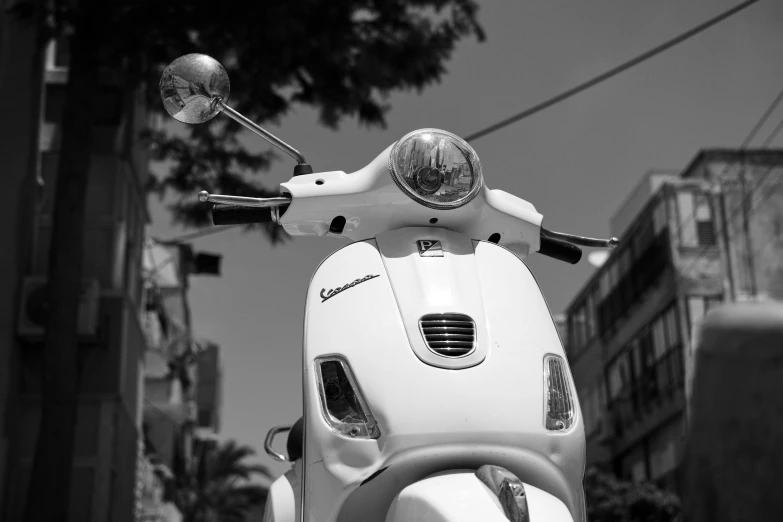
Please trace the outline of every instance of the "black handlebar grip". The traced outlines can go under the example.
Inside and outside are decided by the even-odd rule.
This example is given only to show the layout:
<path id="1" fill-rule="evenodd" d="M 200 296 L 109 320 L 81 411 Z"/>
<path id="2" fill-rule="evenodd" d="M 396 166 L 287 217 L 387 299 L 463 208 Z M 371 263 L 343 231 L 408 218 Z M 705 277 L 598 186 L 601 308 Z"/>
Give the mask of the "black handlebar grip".
<path id="1" fill-rule="evenodd" d="M 540 247 L 538 252 L 543 255 L 572 264 L 578 263 L 582 256 L 582 251 L 579 246 L 557 239 L 550 238 L 542 234 L 540 238 Z"/>
<path id="2" fill-rule="evenodd" d="M 250 224 L 272 222 L 271 212 L 269 208 L 264 208 L 246 207 L 237 205 L 215 204 L 212 209 L 212 219 L 214 225 L 229 225 Z"/>

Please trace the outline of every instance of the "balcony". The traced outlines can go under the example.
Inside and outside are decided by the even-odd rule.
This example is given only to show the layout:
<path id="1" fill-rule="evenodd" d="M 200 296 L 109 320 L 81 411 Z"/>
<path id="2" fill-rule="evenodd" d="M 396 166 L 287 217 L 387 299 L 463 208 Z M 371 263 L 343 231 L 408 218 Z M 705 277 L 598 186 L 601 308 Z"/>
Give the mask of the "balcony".
<path id="1" fill-rule="evenodd" d="M 669 234 L 667 229 L 657 235 L 645 250 L 639 255 L 626 274 L 609 294 L 598 306 L 598 316 L 599 328 L 604 338 L 612 332 L 618 321 L 624 317 L 635 303 L 639 301 L 643 295 L 661 276 L 669 266 Z"/>
<path id="2" fill-rule="evenodd" d="M 669 352 L 654 364 L 643 369 L 639 376 L 634 376 L 633 381 L 622 389 L 618 396 L 610 400 L 608 406 L 614 445 L 617 451 L 621 451 L 621 447 L 629 446 L 674 414 L 682 409 L 684 405 L 683 399 L 684 379 L 682 345 Z"/>

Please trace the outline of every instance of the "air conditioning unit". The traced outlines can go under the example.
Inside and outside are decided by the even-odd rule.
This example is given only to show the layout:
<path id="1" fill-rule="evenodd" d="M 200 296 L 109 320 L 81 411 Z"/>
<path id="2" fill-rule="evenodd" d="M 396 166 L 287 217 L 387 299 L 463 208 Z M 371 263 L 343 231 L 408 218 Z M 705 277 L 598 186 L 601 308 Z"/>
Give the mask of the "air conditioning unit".
<path id="1" fill-rule="evenodd" d="M 38 276 L 29 276 L 24 279 L 21 297 L 17 330 L 19 335 L 25 337 L 38 337 L 43 336 L 45 319 L 48 312 L 47 278 Z M 97 279 L 86 279 L 82 281 L 79 303 L 78 318 L 78 334 L 84 336 L 92 336 L 96 334 L 98 324 L 100 291 Z"/>

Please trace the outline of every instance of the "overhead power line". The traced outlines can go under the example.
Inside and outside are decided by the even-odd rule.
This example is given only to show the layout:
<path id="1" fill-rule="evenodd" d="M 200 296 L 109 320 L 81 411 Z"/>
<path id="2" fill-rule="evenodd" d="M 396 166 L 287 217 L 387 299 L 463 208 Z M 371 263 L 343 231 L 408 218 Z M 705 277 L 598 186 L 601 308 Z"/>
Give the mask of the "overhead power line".
<path id="1" fill-rule="evenodd" d="M 466 142 L 478 139 L 523 119 L 529 117 L 615 76 L 683 42 L 758 2 L 760 0 L 748 0 L 718 15 L 666 42 L 628 61 L 558 95 L 488 127 L 465 137 Z M 242 225 L 232 225 L 199 231 L 184 235 L 159 241 L 163 243 L 182 243 L 235 228 Z M 774 105 L 751 132 L 750 139 L 755 135 L 783 97 L 783 91 Z M 782 129 L 777 128 L 775 134 Z M 783 121 L 779 126 L 783 126 Z"/>
<path id="2" fill-rule="evenodd" d="M 774 129 L 773 129 L 771 133 L 762 145 L 762 148 L 767 148 L 771 143 L 783 129 L 783 117 Z"/>
<path id="3" fill-rule="evenodd" d="M 743 194 L 739 204 L 730 212 L 729 219 L 733 219 L 739 213 L 748 202 L 752 202 L 752 197 L 756 192 L 761 190 L 763 185 L 774 170 L 775 165 L 770 165 L 767 169 L 747 192 Z M 783 89 L 774 101 L 773 101 L 746 138 L 742 145 L 741 149 L 745 149 L 747 145 L 751 142 L 764 124 L 783 99 Z M 772 131 L 762 144 L 762 148 L 768 148 L 769 145 L 783 129 L 783 118 Z M 709 248 L 706 244 L 698 252 L 694 258 L 682 272 L 687 274 L 696 263 L 705 256 Z M 762 195 L 762 200 L 766 198 L 772 190 L 780 184 L 780 179 L 770 185 Z M 719 177 L 720 178 L 728 172 L 730 165 L 726 165 Z M 681 235 L 683 227 L 689 223 L 687 222 L 677 227 Z M 750 210 L 754 212 L 757 205 Z M 693 217 L 688 221 L 694 221 Z M 739 175 L 744 176 L 744 172 Z"/>
<path id="4" fill-rule="evenodd" d="M 755 125 L 741 145 L 742 150 L 750 144 L 775 110 L 783 99 L 783 89 L 777 96 L 769 106 L 765 112 Z M 767 139 L 767 140 L 763 146 L 765 147 L 768 143 L 772 141 L 779 131 L 777 127 Z"/>
<path id="5" fill-rule="evenodd" d="M 783 88 L 776 97 L 768 106 L 763 114 L 756 122 L 751 130 L 740 145 L 739 150 L 745 150 L 754 139 L 776 109 L 783 99 Z M 774 140 L 783 127 L 783 119 L 781 121 L 762 144 L 761 148 L 767 148 L 770 143 Z M 696 219 L 695 215 L 691 215 L 688 219 L 680 223 L 677 228 L 679 235 L 682 235 L 684 229 L 694 223 Z M 717 177 L 719 179 L 723 178 L 728 172 L 733 164 L 727 163 Z"/>
<path id="6" fill-rule="evenodd" d="M 672 39 L 646 52 L 585 82 L 536 105 L 472 134 L 468 135 L 464 139 L 469 142 L 478 139 L 544 110 L 615 76 L 669 49 L 681 43 L 706 30 L 750 6 L 758 2 L 760 0 L 748 0 L 687 31 Z"/>

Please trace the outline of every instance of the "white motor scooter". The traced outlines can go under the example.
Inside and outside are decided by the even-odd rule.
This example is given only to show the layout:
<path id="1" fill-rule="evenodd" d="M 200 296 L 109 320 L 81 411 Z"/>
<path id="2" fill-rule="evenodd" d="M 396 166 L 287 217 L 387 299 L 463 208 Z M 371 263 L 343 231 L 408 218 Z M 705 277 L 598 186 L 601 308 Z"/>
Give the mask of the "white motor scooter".
<path id="1" fill-rule="evenodd" d="M 325 259 L 314 273 L 306 298 L 303 356 L 303 417 L 289 436 L 288 459 L 271 448 L 273 436 L 289 427 L 273 428 L 266 440 L 267 451 L 277 459 L 294 461 L 294 467 L 271 486 L 265 519 L 269 522 L 327 522 L 586 521 L 582 483 L 585 461 L 585 434 L 572 378 L 556 328 L 538 285 L 523 260 L 531 250 L 575 264 L 581 257 L 580 245 L 612 249 L 618 240 L 598 240 L 545 231 L 535 206 L 512 195 L 486 187 L 478 157 L 468 143 L 453 134 L 432 128 L 409 132 L 358 172 L 313 172 L 300 153 L 226 106 L 230 86 L 224 68 L 206 55 L 187 55 L 170 64 L 160 83 L 166 110 L 179 121 L 197 124 L 223 112 L 293 156 L 298 162 L 293 179 L 281 185 L 283 197 L 264 199 L 200 194 L 201 201 L 212 202 L 214 224 L 235 224 L 274 220 L 292 235 L 336 236 L 354 241 Z"/>

